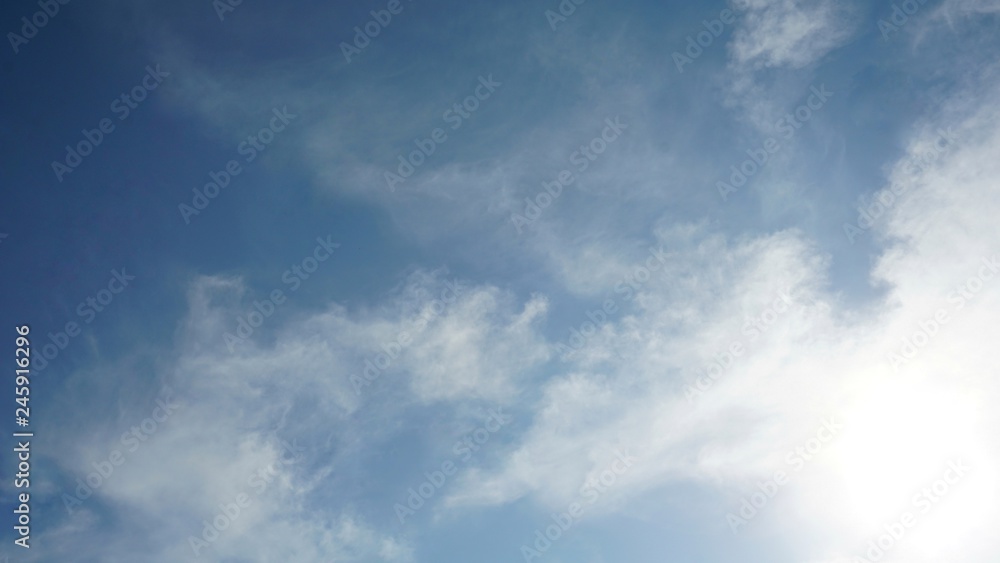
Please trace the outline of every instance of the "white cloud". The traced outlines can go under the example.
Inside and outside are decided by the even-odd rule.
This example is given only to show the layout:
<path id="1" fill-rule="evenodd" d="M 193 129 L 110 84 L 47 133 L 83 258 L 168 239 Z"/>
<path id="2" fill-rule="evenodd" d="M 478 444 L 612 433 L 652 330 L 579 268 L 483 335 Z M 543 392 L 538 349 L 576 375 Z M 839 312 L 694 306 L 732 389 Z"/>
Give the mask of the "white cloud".
<path id="1" fill-rule="evenodd" d="M 730 43 L 730 53 L 734 63 L 741 66 L 748 65 L 755 69 L 770 67 L 800 68 L 814 64 L 833 49 L 840 46 L 851 36 L 854 26 L 850 5 L 832 0 L 749 0 L 744 3 L 746 8 Z"/>
<path id="2" fill-rule="evenodd" d="M 533 298 L 517 308 L 513 296 L 494 287 L 456 283 L 437 273 L 416 271 L 375 309 L 351 311 L 336 305 L 288 322 L 271 318 L 232 354 L 226 347 L 221 334 L 235 331 L 237 315 L 250 309 L 251 291 L 236 278 L 202 277 L 193 282 L 189 295 L 189 314 L 179 328 L 177 356 L 159 376 L 172 388 L 180 409 L 144 436 L 139 448 L 129 452 L 120 440 L 121 432 L 151 416 L 154 400 L 137 401 L 101 432 L 85 431 L 92 436 L 60 460 L 69 475 L 83 478 L 117 449 L 126 459 L 62 525 L 47 533 L 63 542 L 77 542 L 76 553 L 98 552 L 122 560 L 177 561 L 194 559 L 189 537 L 202 537 L 204 525 L 245 493 L 250 503 L 203 553 L 210 557 L 260 561 L 409 561 L 413 550 L 407 543 L 373 529 L 348 506 L 322 506 L 319 499 L 352 489 L 347 477 L 395 425 L 373 425 L 369 421 L 404 412 L 408 403 L 485 400 L 495 403 L 512 400 L 520 380 L 548 356 L 547 347 L 534 330 L 546 310 L 545 299 Z M 406 331 L 412 336 L 407 344 L 393 350 L 395 357 L 383 375 L 385 395 L 366 389 L 358 396 L 349 375 L 362 373 L 367 358 L 374 358 Z M 120 539 L 102 541 L 110 507 L 133 516 L 117 530 L 156 528 L 151 546 Z M 129 370 L 100 368 L 108 383 L 128 378 Z M 49 487 L 61 505 L 63 493 L 74 494 L 71 488 Z"/>
<path id="3" fill-rule="evenodd" d="M 1000 284 L 986 285 L 959 311 L 948 299 L 954 288 L 980 270 L 980 258 L 1000 252 L 997 191 L 997 90 L 990 85 L 966 95 L 916 132 L 905 157 L 888 173 L 888 182 L 907 186 L 875 228 L 886 248 L 873 265 L 872 278 L 887 294 L 867 305 L 852 306 L 828 288 L 830 259 L 799 230 L 726 239 L 704 224 L 672 224 L 667 217 L 650 242 L 671 252 L 670 264 L 637 290 L 633 301 L 612 293 L 623 310 L 545 379 L 539 374 L 552 348 L 538 329 L 554 296 L 523 299 L 493 285 L 467 287 L 456 301 L 431 310 L 431 300 L 446 288 L 441 277 L 419 273 L 370 311 L 333 306 L 264 328 L 234 357 L 220 341 L 247 290 L 239 280 L 209 277 L 194 284 L 173 380 L 190 401 L 190 415 L 159 433 L 148 457 L 129 465 L 100 495 L 154 520 L 157 511 L 182 522 L 161 534 L 180 538 L 236 491 L 252 471 L 280 458 L 274 434 L 302 437 L 314 447 L 315 462 L 285 467 L 258 507 L 216 548 L 231 556 L 285 558 L 277 539 L 285 533 L 302 545 L 301 560 L 346 557 L 408 558 L 409 546 L 365 525 L 348 510 L 314 514 L 306 499 L 333 479 L 351 455 L 392 433 L 396 427 L 361 424 L 367 409 L 390 414 L 409 405 L 521 400 L 531 422 L 500 462 L 466 471 L 448 498 L 451 507 L 494 506 L 527 497 L 560 509 L 622 449 L 640 458 L 612 496 L 625 501 L 682 480 L 717 487 L 727 503 L 746 492 L 741 486 L 784 466 L 783 455 L 833 415 L 854 412 L 887 383 L 956 394 L 974 428 L 951 444 L 977 460 L 988 477 L 997 457 L 983 408 L 997 398 L 992 350 Z M 380 95 L 365 81 L 333 93 L 294 88 L 287 76 L 258 83 L 254 76 L 216 78 L 202 70 L 190 74 L 180 98 L 220 127 L 247 123 L 236 98 L 254 108 L 283 103 L 313 111 L 314 118 L 287 137 L 293 150 L 326 189 L 363 197 L 389 209 L 404 230 L 426 240 L 489 232 L 489 240 L 474 240 L 478 252 L 492 243 L 502 258 L 531 256 L 555 278 L 553 293 L 597 298 L 643 258 L 646 245 L 636 242 L 646 222 L 622 211 L 617 200 L 672 201 L 680 190 L 662 190 L 663 175 L 678 175 L 698 186 L 676 147 L 657 147 L 646 129 L 616 164 L 590 171 L 587 202 L 574 205 L 568 195 L 547 211 L 532 239 L 518 239 L 503 215 L 557 172 L 569 150 L 593 136 L 592 124 L 606 117 L 607 98 L 552 120 L 553 130 L 527 133 L 482 159 L 426 167 L 397 197 L 385 193 L 382 165 L 396 157 L 383 140 L 423 128 L 438 107 L 424 103 L 400 125 L 391 110 L 408 92 Z M 773 70 L 808 70 L 852 37 L 851 7 L 826 1 L 754 1 L 736 30 L 729 48 L 734 89 L 755 124 L 769 124 L 775 85 L 764 87 L 761 77 Z M 797 481 L 798 500 L 771 508 L 797 526 L 824 527 L 828 553 L 847 552 L 836 532 L 861 541 L 869 536 L 845 502 L 852 492 L 839 466 L 860 463 L 838 457 L 832 452 Z M 886 357 L 942 306 L 956 314 L 897 376 Z M 381 392 L 357 396 L 350 380 L 405 330 L 413 341 L 380 375 Z M 688 402 L 684 390 L 738 341 L 743 350 L 711 385 Z M 946 153 L 915 173 L 907 163 L 933 145 L 938 129 L 955 127 L 957 141 Z M 989 497 L 991 481 L 984 477 L 958 504 L 990 526 L 997 518 L 972 496 Z M 352 154 L 357 118 L 364 121 L 374 156 Z M 888 487 L 902 492 L 918 479 L 916 468 Z M 73 524 L 88 530 L 100 517 L 88 510 Z M 896 508 L 887 501 L 866 517 L 890 515 Z M 637 114 L 648 119 L 646 99 L 636 97 Z M 946 455 L 939 439 L 925 459 Z M 87 462 L 71 459 L 71 471 L 83 471 Z M 791 304 L 777 313 L 784 294 Z"/>
<path id="4" fill-rule="evenodd" d="M 997 521 L 997 436 L 986 409 L 999 397 L 994 371 L 995 310 L 1000 310 L 1000 276 L 968 285 L 976 292 L 960 306 L 949 298 L 959 285 L 989 271 L 982 257 L 1000 257 L 1000 196 L 993 186 L 1000 172 L 995 152 L 1000 143 L 997 83 L 986 83 L 945 109 L 916 131 L 907 153 L 892 169 L 887 182 L 906 186 L 876 228 L 886 237 L 886 249 L 873 268 L 873 282 L 888 285 L 885 297 L 859 309 L 825 292 L 828 261 L 796 231 L 728 242 L 712 236 L 681 246 L 672 270 L 641 287 L 634 311 L 606 325 L 564 371 L 546 384 L 535 406 L 536 418 L 504 463 L 472 474 L 449 499 L 454 506 L 504 504 L 529 495 L 551 509 L 565 507 L 616 448 L 631 450 L 640 460 L 614 491 L 614 497 L 629 498 L 684 479 L 717 485 L 728 502 L 719 512 L 737 507 L 743 485 L 786 467 L 783 455 L 815 432 L 830 415 L 861 422 L 857 406 L 877 398 L 894 426 L 925 440 L 894 434 L 896 442 L 877 451 L 897 455 L 897 460 L 859 459 L 849 453 L 858 440 L 883 430 L 873 427 L 856 428 L 797 480 L 795 501 L 768 508 L 796 525 L 821 531 L 828 548 L 850 555 L 853 545 L 880 530 L 866 525 L 896 516 L 909 498 L 938 463 L 960 456 L 983 468 L 978 478 L 954 493 L 954 500 L 910 542 L 929 556 L 949 554 L 942 546 L 969 545 L 963 552 L 972 561 L 983 545 L 974 541 L 977 531 Z M 939 309 L 948 310 L 950 319 L 896 375 L 887 356 Z M 733 342 L 742 342 L 746 351 L 689 405 L 683 387 Z M 743 324 L 747 317 L 759 317 L 787 287 L 794 305 L 752 341 Z M 945 397 L 955 397 L 952 411 L 905 410 L 906 400 L 877 394 L 882 387 L 935 396 L 943 410 Z M 953 127 L 957 141 L 945 152 L 916 170 L 911 163 L 935 143 L 940 130 Z M 850 499 L 858 486 L 892 493 L 862 500 L 869 513 L 861 519 Z M 939 440 L 924 432 L 927 416 L 943 429 Z M 892 475 L 871 470 L 880 463 L 895 463 Z M 948 518 L 961 523 L 944 527 Z M 900 548 L 904 560 L 912 551 Z"/>

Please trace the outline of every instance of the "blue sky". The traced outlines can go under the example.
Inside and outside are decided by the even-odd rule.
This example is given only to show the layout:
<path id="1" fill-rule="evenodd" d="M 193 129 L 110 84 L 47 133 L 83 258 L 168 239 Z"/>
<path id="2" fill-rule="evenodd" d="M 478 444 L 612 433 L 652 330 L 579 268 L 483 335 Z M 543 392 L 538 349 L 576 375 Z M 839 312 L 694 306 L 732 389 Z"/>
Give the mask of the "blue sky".
<path id="1" fill-rule="evenodd" d="M 42 0 L 4 5 L 5 31 L 0 225 L 6 326 L 31 325 L 32 353 L 31 549 L 17 548 L 9 510 L 1 555 L 12 561 L 663 562 L 996 562 L 998 513 L 995 322 L 1000 298 L 998 5 L 987 0 L 935 0 L 886 3 L 821 0 L 745 0 L 729 3 L 553 1 L 477 4 L 423 0 L 263 3 Z M 11 511 L 19 489 L 6 477 L 0 490 Z"/>

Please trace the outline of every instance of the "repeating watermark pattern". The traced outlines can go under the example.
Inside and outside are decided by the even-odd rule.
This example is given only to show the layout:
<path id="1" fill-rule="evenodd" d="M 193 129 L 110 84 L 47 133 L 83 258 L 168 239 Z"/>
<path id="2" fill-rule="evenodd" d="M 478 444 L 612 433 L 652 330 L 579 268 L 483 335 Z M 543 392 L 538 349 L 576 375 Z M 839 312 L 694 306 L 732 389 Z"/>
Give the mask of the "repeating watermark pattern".
<path id="1" fill-rule="evenodd" d="M 65 6 L 72 0 L 39 0 L 38 5 L 41 9 L 30 16 L 30 20 L 27 16 L 21 18 L 22 26 L 20 29 L 20 34 L 13 32 L 8 32 L 7 37 L 15 54 L 18 54 L 21 47 L 37 36 L 38 32 L 60 13 L 60 6 Z"/>
<path id="2" fill-rule="evenodd" d="M 432 130 L 427 138 L 414 140 L 417 149 L 406 155 L 401 154 L 396 158 L 399 162 L 395 173 L 388 171 L 384 172 L 384 177 L 390 191 L 395 191 L 396 186 L 406 181 L 448 138 L 447 134 L 443 128 L 438 127 Z M 475 87 L 474 92 L 459 102 L 454 103 L 452 107 L 443 112 L 442 119 L 451 125 L 451 130 L 457 130 L 481 106 L 481 102 L 487 101 L 502 84 L 493 79 L 493 75 L 489 73 L 488 77 L 478 76 L 479 84 Z"/>
<path id="3" fill-rule="evenodd" d="M 925 348 L 950 320 L 949 315 L 963 309 L 983 288 L 986 282 L 994 278 L 1000 270 L 1000 261 L 995 254 L 989 257 L 981 257 L 982 264 L 976 275 L 972 276 L 956 287 L 955 291 L 949 294 L 947 301 L 955 306 L 950 310 L 944 307 L 937 309 L 931 317 L 919 321 L 917 331 L 902 340 L 901 345 L 897 350 L 889 353 L 888 359 L 893 370 L 897 372 L 901 366 L 916 358 L 920 351 Z"/>
<path id="4" fill-rule="evenodd" d="M 599 134 L 571 154 L 569 160 L 576 169 L 576 174 L 568 168 L 559 172 L 555 180 L 548 182 L 542 182 L 543 189 L 538 192 L 534 198 L 526 197 L 525 202 L 526 206 L 523 214 L 512 213 L 510 218 L 520 236 L 523 232 L 523 227 L 532 223 L 540 217 L 543 211 L 559 198 L 564 189 L 575 182 L 578 174 L 585 172 L 590 166 L 595 161 L 616 141 L 629 126 L 621 121 L 620 116 L 604 119 L 605 126 Z"/>
<path id="5" fill-rule="evenodd" d="M 536 529 L 534 533 L 534 540 L 531 545 L 522 544 L 520 548 L 521 553 L 527 563 L 541 557 L 578 522 L 582 519 L 588 507 L 593 505 L 617 483 L 619 478 L 627 473 L 637 459 L 616 449 L 613 453 L 615 458 L 608 468 L 586 482 L 579 491 L 579 498 L 568 505 L 564 511 L 551 514 L 552 524 Z"/>
<path id="6" fill-rule="evenodd" d="M 873 227 L 877 219 L 883 216 L 897 202 L 897 197 L 902 195 L 907 189 L 906 184 L 892 183 L 889 188 L 878 191 L 867 204 L 863 204 L 857 208 L 859 214 L 855 224 L 843 223 L 843 229 L 849 242 L 853 245 L 859 236 Z M 955 142 L 956 138 L 953 128 L 940 129 L 931 149 L 925 152 L 909 162 L 904 167 L 904 171 L 914 176 L 925 171 L 943 154 L 949 150 Z"/>
<path id="7" fill-rule="evenodd" d="M 135 276 L 127 274 L 126 268 L 110 270 L 111 276 L 108 281 L 105 288 L 98 290 L 93 296 L 89 296 L 78 304 L 76 311 L 77 315 L 83 318 L 85 324 L 90 324 L 97 316 L 111 305 L 116 295 L 120 294 L 128 287 Z M 40 353 L 33 358 L 33 364 L 36 371 L 41 372 L 56 358 L 61 351 L 66 349 L 73 338 L 81 334 L 81 325 L 75 321 L 68 321 L 65 325 L 63 330 L 47 334 L 50 342 L 40 346 Z"/>
<path id="8" fill-rule="evenodd" d="M 246 342 L 263 323 L 273 315 L 278 308 L 287 301 L 287 297 L 281 288 L 274 288 L 262 301 L 254 300 L 252 309 L 244 315 L 239 315 L 236 319 L 237 324 L 235 334 L 228 332 L 224 333 L 223 338 L 230 353 L 234 353 L 237 345 Z M 332 242 L 332 235 L 327 235 L 325 239 L 321 237 L 316 238 L 317 243 L 311 254 L 302 259 L 299 263 L 294 264 L 282 274 L 281 281 L 289 286 L 289 293 L 293 293 L 301 287 L 302 283 L 318 270 L 320 264 L 331 258 L 333 251 L 340 247 L 340 243 Z"/>
<path id="9" fill-rule="evenodd" d="M 953 487 L 962 481 L 971 468 L 958 459 L 949 461 L 948 466 L 941 478 L 936 480 L 929 486 L 922 489 L 912 497 L 911 503 L 914 510 L 904 510 L 898 518 L 883 527 L 884 532 L 875 539 L 869 542 L 864 556 L 855 556 L 851 563 L 876 563 L 882 560 L 890 550 L 902 540 L 917 523 L 917 515 L 925 515 L 947 495 Z"/>
<path id="10" fill-rule="evenodd" d="M 879 19 L 877 23 L 884 41 L 888 41 L 890 34 L 897 33 L 899 29 L 908 23 L 911 16 L 915 15 L 926 2 L 928 0 L 905 0 L 900 4 L 892 3 L 892 12 L 888 21 L 884 19 Z"/>
<path id="11" fill-rule="evenodd" d="M 294 439 L 291 444 L 281 440 L 282 454 L 288 453 L 290 457 L 280 456 L 277 461 L 258 469 L 247 478 L 247 486 L 253 489 L 252 493 L 243 491 L 234 496 L 231 502 L 218 504 L 219 510 L 210 520 L 202 520 L 203 527 L 200 538 L 190 534 L 188 541 L 194 555 L 198 558 L 203 550 L 218 540 L 222 533 L 230 527 L 252 504 L 254 499 L 263 494 L 282 468 L 300 462 L 306 449 L 297 445 Z"/>
<path id="12" fill-rule="evenodd" d="M 363 25 L 354 27 L 355 35 L 352 43 L 341 42 L 340 47 L 348 64 L 352 63 L 352 56 L 358 56 L 370 45 L 372 40 L 380 34 L 392 21 L 394 16 L 403 12 L 404 6 L 400 0 L 389 0 L 385 9 L 373 10 L 369 13 L 373 18 Z"/>
<path id="13" fill-rule="evenodd" d="M 76 479 L 77 486 L 72 495 L 63 492 L 62 498 L 66 511 L 72 515 L 74 510 L 95 493 L 112 475 L 117 467 L 119 467 L 147 441 L 167 422 L 177 409 L 183 408 L 182 404 L 172 402 L 172 389 L 165 386 L 161 390 L 150 415 L 121 435 L 120 442 L 126 453 L 119 449 L 112 449 L 106 459 L 91 463 L 94 471 L 81 478 Z"/>
<path id="14" fill-rule="evenodd" d="M 415 487 L 408 488 L 409 495 L 404 503 L 397 502 L 393 507 L 400 524 L 405 524 L 406 519 L 415 515 L 437 492 L 443 488 L 450 478 L 458 472 L 460 465 L 468 462 L 478 450 L 489 441 L 492 435 L 500 430 L 513 419 L 508 415 L 504 415 L 502 406 L 488 411 L 489 417 L 483 425 L 466 435 L 454 445 L 452 451 L 454 458 L 444 461 L 439 468 L 433 471 L 424 473 L 425 480 Z"/>
<path id="15" fill-rule="evenodd" d="M 738 533 L 741 527 L 745 526 L 774 498 L 781 488 L 787 484 L 791 475 L 800 472 L 807 463 L 815 458 L 829 442 L 833 441 L 843 426 L 832 417 L 824 421 L 823 426 L 811 437 L 802 444 L 789 451 L 785 457 L 785 462 L 793 473 L 789 473 L 784 470 L 778 470 L 774 472 L 770 479 L 757 483 L 758 490 L 748 496 L 742 498 L 740 508 L 734 512 L 727 513 L 726 519 L 734 535 Z"/>
<path id="16" fill-rule="evenodd" d="M 779 151 L 783 146 L 773 137 L 767 137 L 759 148 L 750 148 L 745 151 L 748 157 L 738 165 L 734 164 L 730 167 L 731 173 L 728 179 L 729 183 L 724 180 L 716 181 L 716 187 L 723 201 L 727 201 L 729 195 L 735 193 L 769 162 L 771 156 Z M 800 128 L 813 117 L 814 113 L 822 109 L 829 98 L 833 96 L 833 92 L 827 91 L 824 84 L 818 88 L 814 86 L 810 86 L 811 93 L 804 103 L 775 122 L 774 129 L 787 140 L 792 139 Z"/>
<path id="17" fill-rule="evenodd" d="M 543 13 L 552 31 L 558 31 L 558 26 L 568 21 L 568 18 L 575 14 L 578 6 L 580 6 L 586 2 L 586 0 L 561 0 L 557 7 L 558 12 L 548 9 Z"/>
<path id="18" fill-rule="evenodd" d="M 71 173 L 82 164 L 84 158 L 93 153 L 103 142 L 106 136 L 112 133 L 116 126 L 111 118 L 102 118 L 94 129 L 81 129 L 82 139 L 73 146 L 65 145 L 66 154 L 62 161 L 55 160 L 51 162 L 51 167 L 57 179 L 61 184 L 65 175 Z M 171 73 L 163 71 L 157 63 L 154 67 L 150 65 L 145 66 L 146 73 L 137 85 L 127 92 L 123 93 L 110 103 L 110 111 L 116 115 L 119 121 L 124 121 L 163 81 Z"/>
<path id="19" fill-rule="evenodd" d="M 202 189 L 193 188 L 193 197 L 190 205 L 182 203 L 177 206 L 185 224 L 191 224 L 191 217 L 199 215 L 231 182 L 235 177 L 242 173 L 243 169 L 239 161 L 233 159 L 228 161 L 221 171 L 209 171 L 210 181 L 204 185 Z M 287 125 L 298 116 L 289 112 L 286 105 L 280 109 L 272 108 L 273 117 L 269 121 L 268 125 L 262 128 L 254 135 L 250 135 L 238 145 L 237 152 L 244 157 L 244 163 L 249 163 L 255 160 L 276 139 L 276 134 L 286 129 Z"/>

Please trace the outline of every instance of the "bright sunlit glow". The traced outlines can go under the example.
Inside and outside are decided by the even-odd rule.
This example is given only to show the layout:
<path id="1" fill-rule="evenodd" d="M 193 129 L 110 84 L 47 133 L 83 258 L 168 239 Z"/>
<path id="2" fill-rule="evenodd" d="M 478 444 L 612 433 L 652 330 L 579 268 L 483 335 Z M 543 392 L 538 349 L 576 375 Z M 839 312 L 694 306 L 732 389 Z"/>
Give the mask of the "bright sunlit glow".
<path id="1" fill-rule="evenodd" d="M 837 448 L 839 460 L 848 493 L 844 507 L 850 511 L 850 519 L 866 531 L 871 529 L 873 539 L 886 532 L 885 527 L 899 521 L 908 513 L 914 523 L 895 547 L 919 548 L 926 554 L 943 550 L 966 536 L 992 507 L 995 488 L 995 472 L 987 461 L 978 432 L 976 402 L 942 386 L 896 382 L 873 388 L 849 415 L 846 428 Z"/>

